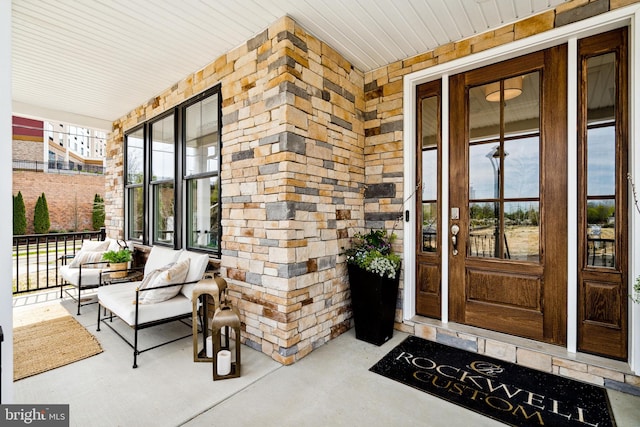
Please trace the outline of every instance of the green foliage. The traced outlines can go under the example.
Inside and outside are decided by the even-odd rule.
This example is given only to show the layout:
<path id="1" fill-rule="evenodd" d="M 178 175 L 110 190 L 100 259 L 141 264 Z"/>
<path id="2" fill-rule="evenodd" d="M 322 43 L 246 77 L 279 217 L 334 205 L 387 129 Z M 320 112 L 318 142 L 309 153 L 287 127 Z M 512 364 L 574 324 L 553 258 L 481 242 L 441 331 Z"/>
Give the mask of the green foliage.
<path id="1" fill-rule="evenodd" d="M 132 257 L 131 252 L 127 249 L 122 249 L 118 250 L 114 250 L 108 251 L 103 254 L 103 259 L 108 262 L 113 263 L 122 263 L 131 261 Z"/>
<path id="2" fill-rule="evenodd" d="M 104 200 L 99 194 L 95 194 L 94 198 L 92 214 L 92 224 L 93 230 L 98 231 L 102 227 L 104 227 L 105 223 L 105 211 Z"/>
<path id="3" fill-rule="evenodd" d="M 20 190 L 17 195 L 13 197 L 13 235 L 25 235 L 27 227 L 26 214 L 26 210 L 24 202 L 23 197 Z"/>
<path id="4" fill-rule="evenodd" d="M 597 203 L 588 203 L 587 210 L 587 222 L 590 224 L 606 224 L 609 217 L 614 216 L 615 212 L 615 207 L 613 204 Z"/>
<path id="5" fill-rule="evenodd" d="M 375 273 L 381 276 L 386 276 L 391 279 L 395 278 L 400 267 L 401 261 L 400 257 L 392 252 L 392 242 L 396 236 L 392 232 L 389 236 L 385 230 L 372 230 L 366 234 L 356 233 L 351 241 L 351 247 L 345 251 L 348 264 L 355 265 L 367 271 Z"/>
<path id="6" fill-rule="evenodd" d="M 34 215 L 34 232 L 37 234 L 45 234 L 49 232 L 50 226 L 50 221 L 48 207 L 45 195 L 43 192 L 42 194 L 38 199 L 35 206 Z"/>

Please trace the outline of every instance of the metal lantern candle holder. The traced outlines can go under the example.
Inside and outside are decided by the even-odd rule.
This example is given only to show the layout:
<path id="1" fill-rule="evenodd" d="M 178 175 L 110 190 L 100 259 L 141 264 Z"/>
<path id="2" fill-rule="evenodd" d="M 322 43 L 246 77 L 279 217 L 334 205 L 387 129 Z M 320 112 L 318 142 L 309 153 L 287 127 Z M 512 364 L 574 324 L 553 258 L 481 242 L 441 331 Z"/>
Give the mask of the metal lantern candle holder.
<path id="1" fill-rule="evenodd" d="M 209 335 L 213 315 L 213 311 L 209 309 L 209 303 L 213 299 L 213 310 L 219 309 L 221 297 L 227 288 L 227 282 L 221 277 L 203 279 L 197 283 L 193 290 L 192 298 L 193 310 L 192 318 L 193 332 L 193 350 L 194 362 L 211 362 L 213 359 L 212 343 L 213 339 Z M 198 325 L 200 324 L 202 336 L 202 349 L 199 349 L 198 336 Z M 199 322 L 198 319 L 199 314 L 201 316 Z M 200 301 L 200 310 L 198 305 Z M 207 353 L 212 353 L 211 355 L 207 355 Z"/>
<path id="2" fill-rule="evenodd" d="M 215 312 L 212 322 L 213 360 L 213 380 L 239 377 L 241 372 L 240 332 L 241 326 L 240 318 L 238 310 L 225 300 Z M 232 362 L 230 348 L 230 333 L 232 329 L 235 342 L 235 362 Z M 221 332 L 224 327 L 225 333 L 225 345 L 223 345 Z"/>

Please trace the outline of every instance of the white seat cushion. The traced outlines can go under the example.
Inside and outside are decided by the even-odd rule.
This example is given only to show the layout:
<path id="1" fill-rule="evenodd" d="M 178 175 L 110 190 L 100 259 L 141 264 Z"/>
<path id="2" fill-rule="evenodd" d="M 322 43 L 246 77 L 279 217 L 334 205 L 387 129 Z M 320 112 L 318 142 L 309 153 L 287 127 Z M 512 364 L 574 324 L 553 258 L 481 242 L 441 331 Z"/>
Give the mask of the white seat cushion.
<path id="1" fill-rule="evenodd" d="M 209 255 L 205 253 L 205 254 L 187 251 L 183 251 L 179 254 L 178 263 L 186 259 L 190 259 L 190 264 L 189 271 L 185 279 L 185 282 L 195 282 L 201 280 L 203 277 L 209 262 Z M 194 286 L 195 288 L 195 283 L 192 284 L 184 285 L 180 291 L 184 295 L 191 300 Z"/>
<path id="2" fill-rule="evenodd" d="M 77 287 L 80 282 L 79 278 L 80 274 L 80 268 L 73 268 L 68 265 L 64 265 L 59 268 L 59 273 L 65 281 Z M 89 268 L 82 268 L 82 286 L 88 286 L 95 285 L 99 284 L 100 280 L 100 274 L 103 269 Z"/>
<path id="3" fill-rule="evenodd" d="M 136 289 L 142 282 L 130 282 L 100 287 L 98 290 L 98 299 L 101 305 L 109 310 L 132 327 L 135 323 L 135 313 L 136 307 L 135 303 L 136 293 Z M 139 324 L 157 320 L 161 320 L 186 314 L 192 313 L 192 306 L 191 301 L 182 294 L 178 295 L 170 299 L 157 304 L 151 304 L 139 305 Z"/>
<path id="4" fill-rule="evenodd" d="M 153 246 L 147 258 L 144 269 L 144 276 L 155 270 L 163 267 L 169 264 L 176 262 L 181 251 L 159 246 Z"/>

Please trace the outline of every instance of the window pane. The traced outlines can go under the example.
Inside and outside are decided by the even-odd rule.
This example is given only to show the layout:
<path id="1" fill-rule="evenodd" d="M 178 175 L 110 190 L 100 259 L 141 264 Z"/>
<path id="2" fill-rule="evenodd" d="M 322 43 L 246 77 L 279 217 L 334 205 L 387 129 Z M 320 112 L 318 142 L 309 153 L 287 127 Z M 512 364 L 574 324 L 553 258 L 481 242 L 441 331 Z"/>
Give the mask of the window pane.
<path id="1" fill-rule="evenodd" d="M 189 203 L 187 215 L 189 221 L 187 225 L 188 241 L 188 246 L 192 248 L 196 248 L 217 249 L 219 238 L 218 234 L 219 220 L 219 215 L 218 190 L 217 185 L 218 181 L 217 177 L 189 180 L 188 185 Z"/>
<path id="2" fill-rule="evenodd" d="M 471 200 L 478 199 L 495 199 L 499 198 L 499 190 L 500 144 L 489 144 L 473 145 L 469 147 L 469 196 Z"/>
<path id="3" fill-rule="evenodd" d="M 437 203 L 422 203 L 422 215 L 423 219 L 422 230 L 422 250 L 426 252 L 436 252 L 438 245 L 437 228 L 438 214 Z"/>
<path id="4" fill-rule="evenodd" d="M 142 186 L 128 189 L 128 239 L 138 240 L 143 241 L 143 236 L 144 224 L 143 217 L 144 209 L 143 190 Z"/>
<path id="5" fill-rule="evenodd" d="M 470 142 L 474 142 L 490 140 L 497 140 L 500 136 L 500 103 L 487 100 L 486 94 L 491 91 L 492 84 L 469 88 L 469 120 L 470 134 L 469 136 Z"/>
<path id="6" fill-rule="evenodd" d="M 421 121 L 420 126 L 421 154 L 422 215 L 422 252 L 436 252 L 438 245 L 437 225 L 438 215 L 438 155 L 439 149 L 438 145 L 440 128 L 438 112 L 439 108 L 439 96 L 430 96 L 421 100 Z"/>
<path id="7" fill-rule="evenodd" d="M 174 116 L 171 115 L 151 125 L 152 145 L 152 176 L 151 180 L 154 181 L 173 179 L 175 166 L 174 159 L 175 144 L 174 127 Z"/>
<path id="8" fill-rule="evenodd" d="M 437 165 L 437 150 L 431 149 L 422 152 L 422 200 L 437 200 L 437 178 L 438 174 Z"/>
<path id="9" fill-rule="evenodd" d="M 174 237 L 174 187 L 173 183 L 161 183 L 163 184 L 153 185 L 154 215 L 154 242 L 173 243 Z"/>
<path id="10" fill-rule="evenodd" d="M 217 151 L 218 141 L 218 95 L 213 95 L 201 101 L 186 108 L 185 117 L 186 151 L 186 176 L 208 172 L 213 172 L 218 171 L 218 155 Z"/>
<path id="11" fill-rule="evenodd" d="M 143 182 L 144 162 L 144 148 L 143 129 L 140 129 L 135 132 L 127 135 L 126 139 L 127 143 L 127 156 L 126 160 L 127 164 L 127 171 L 126 184 L 140 184 Z"/>
<path id="12" fill-rule="evenodd" d="M 614 200 L 590 200 L 587 205 L 587 265 L 591 266 L 606 267 L 615 267 L 615 207 Z"/>
<path id="13" fill-rule="evenodd" d="M 587 196 L 594 196 L 615 195 L 615 126 L 610 126 L 588 129 L 587 138 Z"/>
<path id="14" fill-rule="evenodd" d="M 540 245 L 539 241 L 540 231 L 539 222 L 540 214 L 538 202 L 511 202 L 505 204 L 504 256 L 506 259 L 535 262 L 539 262 L 540 256 Z"/>
<path id="15" fill-rule="evenodd" d="M 532 137 L 505 141 L 505 156 L 504 160 L 505 178 L 504 188 L 505 198 L 537 198 L 539 195 L 539 174 L 540 168 L 539 145 L 539 138 L 536 136 Z"/>
<path id="16" fill-rule="evenodd" d="M 534 72 L 529 74 L 518 76 L 504 80 L 505 90 L 504 115 L 505 128 L 504 133 L 505 138 L 531 134 L 539 134 L 540 128 L 540 95 L 539 72 Z M 506 99 L 510 89 L 512 98 Z"/>
<path id="17" fill-rule="evenodd" d="M 482 257 L 499 257 L 499 244 L 498 244 L 500 232 L 499 227 L 499 203 L 488 203 L 470 203 L 470 229 L 469 236 L 468 255 Z"/>
<path id="18" fill-rule="evenodd" d="M 609 53 L 587 59 L 587 135 L 586 148 L 587 166 L 586 170 L 587 192 L 587 240 L 586 262 L 587 266 L 614 268 L 616 251 L 615 230 L 616 223 L 615 212 L 616 186 L 616 130 L 615 111 L 616 77 L 615 54 Z"/>

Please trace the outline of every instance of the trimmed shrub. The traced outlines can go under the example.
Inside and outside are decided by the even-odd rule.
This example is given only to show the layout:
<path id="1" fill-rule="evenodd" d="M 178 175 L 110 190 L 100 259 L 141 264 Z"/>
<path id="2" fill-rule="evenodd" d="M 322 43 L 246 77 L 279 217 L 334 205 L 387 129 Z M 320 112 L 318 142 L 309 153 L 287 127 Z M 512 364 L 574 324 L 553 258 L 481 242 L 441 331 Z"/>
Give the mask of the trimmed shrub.
<path id="1" fill-rule="evenodd" d="M 50 221 L 48 207 L 46 200 L 45 194 L 43 193 L 38 199 L 35 206 L 34 215 L 34 232 L 37 234 L 45 234 L 49 232 L 50 226 Z"/>
<path id="2" fill-rule="evenodd" d="M 105 223 L 105 215 L 104 200 L 99 194 L 95 194 L 94 198 L 92 214 L 92 226 L 94 231 L 98 231 L 102 227 L 104 227 Z"/>
<path id="3" fill-rule="evenodd" d="M 13 197 L 13 235 L 25 235 L 27 227 L 26 214 L 26 210 L 24 202 L 23 197 L 20 190 L 17 195 Z"/>

